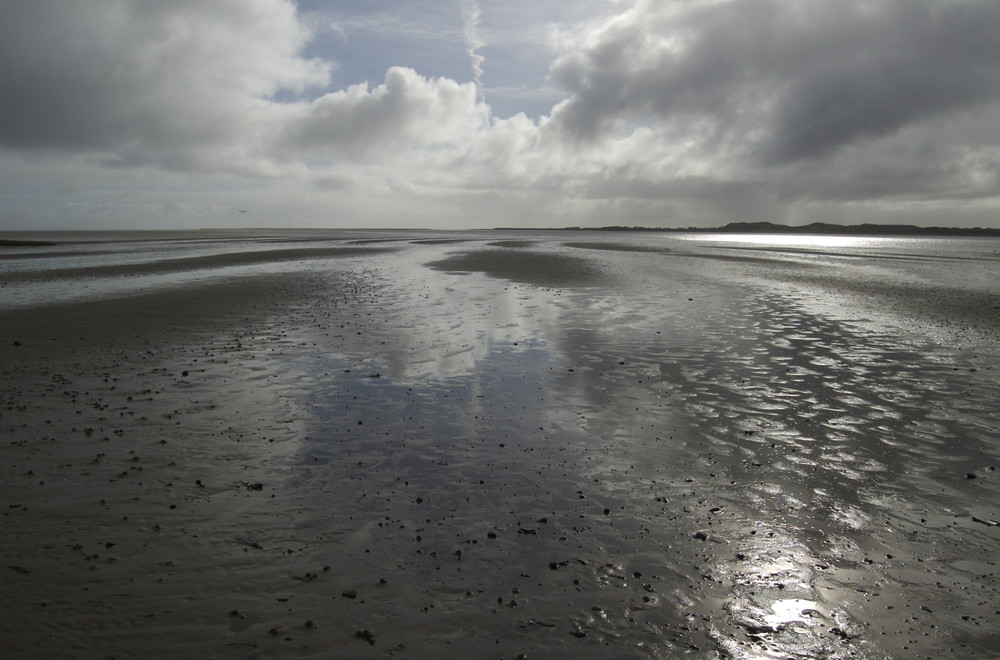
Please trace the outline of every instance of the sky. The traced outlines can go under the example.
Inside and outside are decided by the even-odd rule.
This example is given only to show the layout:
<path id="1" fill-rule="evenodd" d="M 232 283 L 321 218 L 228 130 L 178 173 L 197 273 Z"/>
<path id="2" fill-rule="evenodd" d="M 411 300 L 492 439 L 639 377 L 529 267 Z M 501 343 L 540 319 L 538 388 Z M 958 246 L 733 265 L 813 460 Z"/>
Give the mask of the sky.
<path id="1" fill-rule="evenodd" d="M 282 0 L 3 0 L 0 8 L 0 229 L 178 229 L 202 227 L 322 227 L 451 228 L 599 226 L 708 227 L 743 221 L 913 224 L 1000 227 L 1000 1 L 989 0 Z"/>

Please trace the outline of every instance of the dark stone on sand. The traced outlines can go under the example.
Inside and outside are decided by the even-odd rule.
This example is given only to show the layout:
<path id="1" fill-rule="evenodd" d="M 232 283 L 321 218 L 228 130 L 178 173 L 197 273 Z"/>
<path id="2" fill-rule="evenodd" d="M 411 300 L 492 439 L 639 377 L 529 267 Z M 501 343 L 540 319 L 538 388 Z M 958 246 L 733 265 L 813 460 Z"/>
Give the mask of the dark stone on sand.
<path id="1" fill-rule="evenodd" d="M 353 599 L 357 598 L 357 591 L 352 589 L 349 589 L 342 591 L 342 596 L 348 598 Z"/>
<path id="2" fill-rule="evenodd" d="M 375 638 L 374 633 L 367 629 L 356 631 L 355 636 L 359 638 L 363 639 L 373 646 L 375 643 Z"/>

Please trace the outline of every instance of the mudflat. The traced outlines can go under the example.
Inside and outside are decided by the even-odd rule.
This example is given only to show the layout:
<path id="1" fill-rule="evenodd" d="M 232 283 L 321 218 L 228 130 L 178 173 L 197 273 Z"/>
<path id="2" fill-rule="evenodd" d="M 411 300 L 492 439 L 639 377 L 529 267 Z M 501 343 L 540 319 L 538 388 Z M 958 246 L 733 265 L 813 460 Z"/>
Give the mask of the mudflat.
<path id="1" fill-rule="evenodd" d="M 9 301 L 0 317 L 0 657 L 76 657 L 365 658 L 987 657 L 999 655 L 1000 477 L 995 470 L 1000 440 L 997 259 L 989 249 L 936 256 L 934 245 L 788 248 L 548 233 L 305 236 L 234 241 L 228 236 L 197 254 L 184 245 L 151 258 L 101 254 L 93 245 L 12 245 L 0 282 Z M 68 287 L 69 294 L 42 302 L 31 295 L 34 286 Z M 86 279 L 100 284 L 83 297 L 71 288 Z"/>

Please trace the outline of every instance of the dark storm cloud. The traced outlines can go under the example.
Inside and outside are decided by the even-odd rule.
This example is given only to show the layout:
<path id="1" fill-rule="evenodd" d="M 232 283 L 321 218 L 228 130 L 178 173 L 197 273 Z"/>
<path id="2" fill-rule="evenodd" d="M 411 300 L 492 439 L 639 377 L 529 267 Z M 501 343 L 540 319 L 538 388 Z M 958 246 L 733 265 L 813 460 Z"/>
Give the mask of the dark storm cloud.
<path id="1" fill-rule="evenodd" d="M 745 0 L 694 4 L 641 2 L 606 27 L 589 43 L 555 63 L 552 74 L 571 92 L 571 98 L 554 112 L 555 126 L 585 140 L 620 128 L 622 122 L 654 117 L 670 121 L 700 122 L 708 126 L 706 147 L 739 150 L 760 162 L 778 164 L 825 156 L 848 144 L 893 133 L 906 126 L 996 100 L 1000 91 L 1000 3 L 990 0 Z"/>
<path id="2" fill-rule="evenodd" d="M 833 37 L 842 35 L 843 44 L 827 43 L 808 68 L 793 76 L 788 92 L 779 102 L 774 119 L 774 132 L 767 155 L 775 161 L 797 160 L 825 154 L 841 145 L 871 136 L 879 136 L 936 116 L 994 100 L 1000 95 L 1000 39 L 996 38 L 1000 20 L 1000 2 L 894 0 L 874 17 L 861 10 L 838 27 Z"/>
<path id="3" fill-rule="evenodd" d="M 297 88 L 326 81 L 327 69 L 321 63 L 300 59 L 297 54 L 307 39 L 291 3 L 258 0 L 174 1 L 167 3 L 126 0 L 10 0 L 0 4 L 0 86 L 4 91 L 4 102 L 0 106 L 0 146 L 33 149 L 91 150 L 134 149 L 136 144 L 162 148 L 223 142 L 238 135 L 244 123 L 249 99 L 264 98 L 283 88 Z"/>

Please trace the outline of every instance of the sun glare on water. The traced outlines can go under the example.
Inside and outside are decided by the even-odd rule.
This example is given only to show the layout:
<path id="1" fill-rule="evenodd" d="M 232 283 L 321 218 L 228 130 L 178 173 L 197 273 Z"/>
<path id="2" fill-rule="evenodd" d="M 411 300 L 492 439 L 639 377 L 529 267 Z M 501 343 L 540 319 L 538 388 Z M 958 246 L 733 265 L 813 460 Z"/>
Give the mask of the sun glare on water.
<path id="1" fill-rule="evenodd" d="M 716 233 L 691 236 L 699 240 L 725 243 L 758 244 L 772 246 L 828 248 L 863 247 L 872 245 L 878 240 L 871 237 L 836 235 L 788 234 L 728 234 Z"/>

